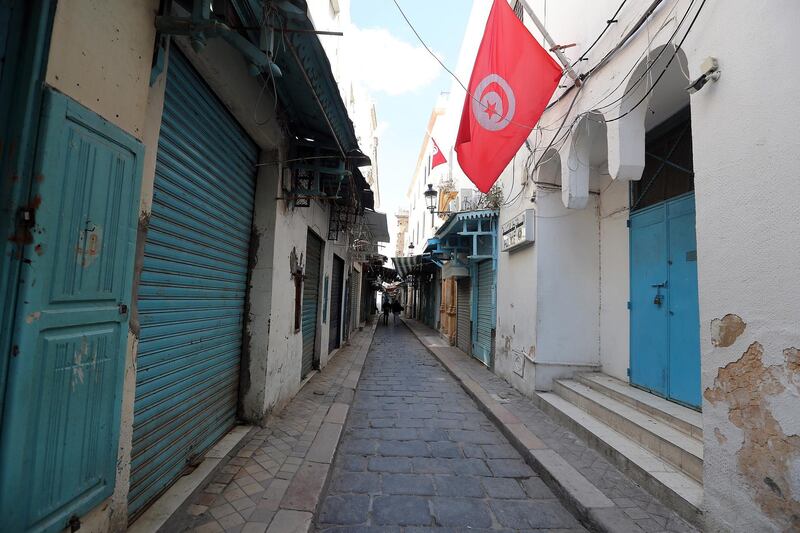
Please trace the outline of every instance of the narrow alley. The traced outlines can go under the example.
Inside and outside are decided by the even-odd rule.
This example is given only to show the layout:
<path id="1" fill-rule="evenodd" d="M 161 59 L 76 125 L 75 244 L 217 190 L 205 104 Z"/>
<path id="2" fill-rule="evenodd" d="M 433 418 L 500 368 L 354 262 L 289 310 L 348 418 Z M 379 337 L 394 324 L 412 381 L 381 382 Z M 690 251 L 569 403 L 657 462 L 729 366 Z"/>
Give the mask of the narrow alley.
<path id="1" fill-rule="evenodd" d="M 372 526 L 384 531 L 394 531 L 390 526 L 419 526 L 479 530 L 535 530 L 585 531 L 578 522 L 562 505 L 458 384 L 403 324 L 394 325 L 378 326 L 357 390 L 351 412 L 335 460 L 328 493 L 322 504 L 318 525 L 320 531 L 338 531 L 340 526 Z"/>

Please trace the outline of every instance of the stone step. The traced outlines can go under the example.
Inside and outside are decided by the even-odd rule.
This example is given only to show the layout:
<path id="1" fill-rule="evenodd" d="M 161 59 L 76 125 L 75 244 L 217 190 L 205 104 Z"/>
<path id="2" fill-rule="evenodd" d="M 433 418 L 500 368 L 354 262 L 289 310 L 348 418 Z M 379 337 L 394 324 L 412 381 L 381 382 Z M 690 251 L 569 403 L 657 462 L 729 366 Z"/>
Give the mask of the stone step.
<path id="1" fill-rule="evenodd" d="M 677 469 L 682 471 L 697 481 L 702 482 L 703 443 L 669 424 L 603 394 L 581 383 L 570 380 L 557 380 L 554 384 L 553 392 L 601 421 L 613 429 L 634 441 Z"/>
<path id="2" fill-rule="evenodd" d="M 666 505 L 697 526 L 702 527 L 700 510 L 703 497 L 703 489 L 700 483 L 627 436 L 614 430 L 601 420 L 553 392 L 537 392 L 537 404 L 544 411 L 601 453 L 621 471 Z"/>
<path id="3" fill-rule="evenodd" d="M 576 374 L 575 380 L 605 395 L 629 405 L 643 412 L 666 422 L 687 434 L 702 441 L 703 432 L 702 427 L 702 413 L 664 399 L 630 385 L 616 378 L 596 372 Z"/>

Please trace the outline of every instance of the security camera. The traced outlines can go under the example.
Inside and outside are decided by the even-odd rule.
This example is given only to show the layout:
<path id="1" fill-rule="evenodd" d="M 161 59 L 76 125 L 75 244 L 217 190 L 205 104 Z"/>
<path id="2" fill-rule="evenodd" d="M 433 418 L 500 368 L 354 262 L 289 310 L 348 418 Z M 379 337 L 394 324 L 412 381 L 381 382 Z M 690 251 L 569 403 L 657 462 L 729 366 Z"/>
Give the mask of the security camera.
<path id="1" fill-rule="evenodd" d="M 703 74 L 691 83 L 685 90 L 690 94 L 694 94 L 700 90 L 710 81 L 717 81 L 721 75 L 719 68 L 718 62 L 716 58 L 710 57 L 704 60 L 701 67 Z"/>

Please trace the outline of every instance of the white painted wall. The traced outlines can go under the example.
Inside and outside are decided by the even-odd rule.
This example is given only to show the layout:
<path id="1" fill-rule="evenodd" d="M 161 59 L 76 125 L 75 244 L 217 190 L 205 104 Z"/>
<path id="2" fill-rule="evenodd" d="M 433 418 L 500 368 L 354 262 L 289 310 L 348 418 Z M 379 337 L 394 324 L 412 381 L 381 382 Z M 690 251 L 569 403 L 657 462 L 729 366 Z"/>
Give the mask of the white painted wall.
<path id="1" fill-rule="evenodd" d="M 703 403 L 705 504 L 709 531 L 776 531 L 800 528 L 796 518 L 800 513 L 800 375 L 788 348 L 800 346 L 800 281 L 796 266 L 800 261 L 800 232 L 797 207 L 800 199 L 800 182 L 797 178 L 797 155 L 800 144 L 800 109 L 790 96 L 800 80 L 793 51 L 794 24 L 800 17 L 800 4 L 788 0 L 757 4 L 711 0 L 702 16 L 702 31 L 693 32 L 685 47 L 692 76 L 697 76 L 701 61 L 708 56 L 718 56 L 722 73 L 720 80 L 692 96 L 692 123 L 696 192 L 702 379 L 706 398 Z M 749 397 L 709 401 L 722 368 L 739 360 L 753 342 L 763 346 L 763 364 L 768 373 L 759 375 L 760 365 L 744 367 L 741 378 Z M 744 332 L 730 346 L 714 345 L 712 321 L 731 312 L 747 323 Z M 765 64 L 776 65 L 776 75 L 763 78 Z M 782 490 L 783 498 L 769 488 L 765 478 L 769 478 Z M 745 421 L 737 417 L 737 408 L 746 407 Z M 781 386 L 768 387 L 773 380 Z"/>
<path id="2" fill-rule="evenodd" d="M 602 192 L 599 196 L 600 234 L 600 361 L 603 372 L 624 381 L 628 381 L 629 351 L 629 312 L 627 308 L 629 297 L 629 253 L 627 220 L 628 216 L 628 186 L 626 182 L 612 181 L 610 177 L 606 177 L 601 183 Z"/>
<path id="3" fill-rule="evenodd" d="M 797 359 L 800 280 L 792 267 L 800 258 L 800 231 L 796 220 L 800 183 L 796 178 L 796 154 L 800 139 L 796 126 L 800 113 L 790 96 L 800 77 L 792 51 L 793 23 L 800 17 L 800 4 L 784 1 L 757 4 L 709 0 L 683 47 L 690 78 L 700 76 L 700 64 L 706 56 L 718 56 L 723 77 L 691 97 L 696 196 L 702 373 L 705 450 L 705 510 L 708 531 L 780 531 L 799 527 L 790 516 L 800 514 L 800 382 Z M 594 179 L 594 190 L 600 190 L 598 248 L 599 301 L 593 306 L 599 317 L 599 359 L 605 372 L 625 380 L 629 357 L 627 303 L 628 296 L 627 183 Z M 645 27 L 616 56 L 587 80 L 571 114 L 588 112 L 615 99 L 627 86 L 629 73 L 649 50 L 665 44 L 689 5 L 688 0 L 664 1 Z M 638 126 L 628 121 L 608 124 L 609 174 L 636 179 L 641 171 L 635 152 L 642 147 L 644 131 L 672 113 L 684 94 L 673 79 L 654 92 L 668 88 L 676 98 L 663 94 L 642 108 Z M 532 2 L 557 42 L 576 42 L 579 46 L 567 50 L 568 58 L 575 59 L 601 30 L 619 2 L 546 1 Z M 650 2 L 628 3 L 585 62 L 578 64 L 579 73 L 591 69 L 631 26 Z M 575 92 L 546 111 L 540 123 L 545 129 L 530 138 L 541 147 L 550 141 Z M 530 289 L 530 282 L 500 275 L 500 283 L 512 283 L 511 288 L 499 288 L 499 321 L 505 320 L 514 294 Z M 722 343 L 717 320 L 731 313 L 747 323 L 743 333 Z M 539 223 L 536 260 L 545 265 L 544 232 L 564 230 Z M 563 289 L 546 297 L 549 285 L 540 271 L 537 287 L 542 303 L 564 298 Z M 522 201 L 501 211 L 501 221 L 507 220 L 528 206 Z M 568 340 L 565 334 L 573 323 L 553 321 L 552 327 L 561 329 L 559 344 Z M 564 235 L 560 247 L 573 248 L 582 239 Z M 619 104 L 601 110 L 607 119 L 620 115 Z M 589 197 L 589 211 L 595 208 L 588 187 L 579 193 Z M 775 74 L 762 75 L 767 64 L 775 66 Z M 543 307 L 535 314 L 543 332 Z M 738 383 L 724 369 L 737 369 Z M 500 274 L 507 272 L 506 259 L 501 257 Z M 503 362 L 497 361 L 498 372 L 505 372 Z M 502 181 L 510 189 L 508 171 Z M 594 327 L 587 317 L 579 323 Z M 736 388 L 739 397 L 725 393 Z M 509 327 L 498 324 L 505 335 Z"/>

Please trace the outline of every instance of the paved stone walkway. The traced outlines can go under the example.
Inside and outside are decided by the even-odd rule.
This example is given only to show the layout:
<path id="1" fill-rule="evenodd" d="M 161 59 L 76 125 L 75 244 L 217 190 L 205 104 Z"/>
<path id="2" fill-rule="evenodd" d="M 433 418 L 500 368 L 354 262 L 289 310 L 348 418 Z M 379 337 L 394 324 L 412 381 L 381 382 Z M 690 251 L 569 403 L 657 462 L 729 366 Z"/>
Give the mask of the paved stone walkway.
<path id="1" fill-rule="evenodd" d="M 372 336 L 372 325 L 351 337 L 351 345 L 341 349 L 321 372 L 315 374 L 283 410 L 269 418 L 265 426 L 245 437 L 246 442 L 202 490 L 191 497 L 161 528 L 160 532 L 193 531 L 201 533 L 231 532 L 256 533 L 281 533 L 308 530 L 320 497 L 347 412 Z"/>
<path id="2" fill-rule="evenodd" d="M 698 531 L 674 511 L 661 503 L 649 493 L 623 474 L 599 453 L 574 434 L 553 420 L 535 405 L 533 401 L 517 391 L 507 382 L 492 372 L 474 358 L 458 350 L 454 350 L 459 356 L 453 360 L 463 374 L 472 379 L 487 393 L 499 401 L 505 409 L 511 413 L 552 450 L 556 451 L 565 461 L 587 479 L 629 517 L 643 532 L 662 533 L 690 533 Z M 441 339 L 437 332 L 417 322 L 411 322 L 410 326 L 418 330 L 419 334 Z"/>
<path id="3" fill-rule="evenodd" d="M 567 511 L 457 383 L 404 325 L 390 325 L 377 329 L 335 459 L 329 487 L 316 520 L 318 530 L 343 532 L 448 530 L 455 531 L 585 531 L 574 517 Z"/>

